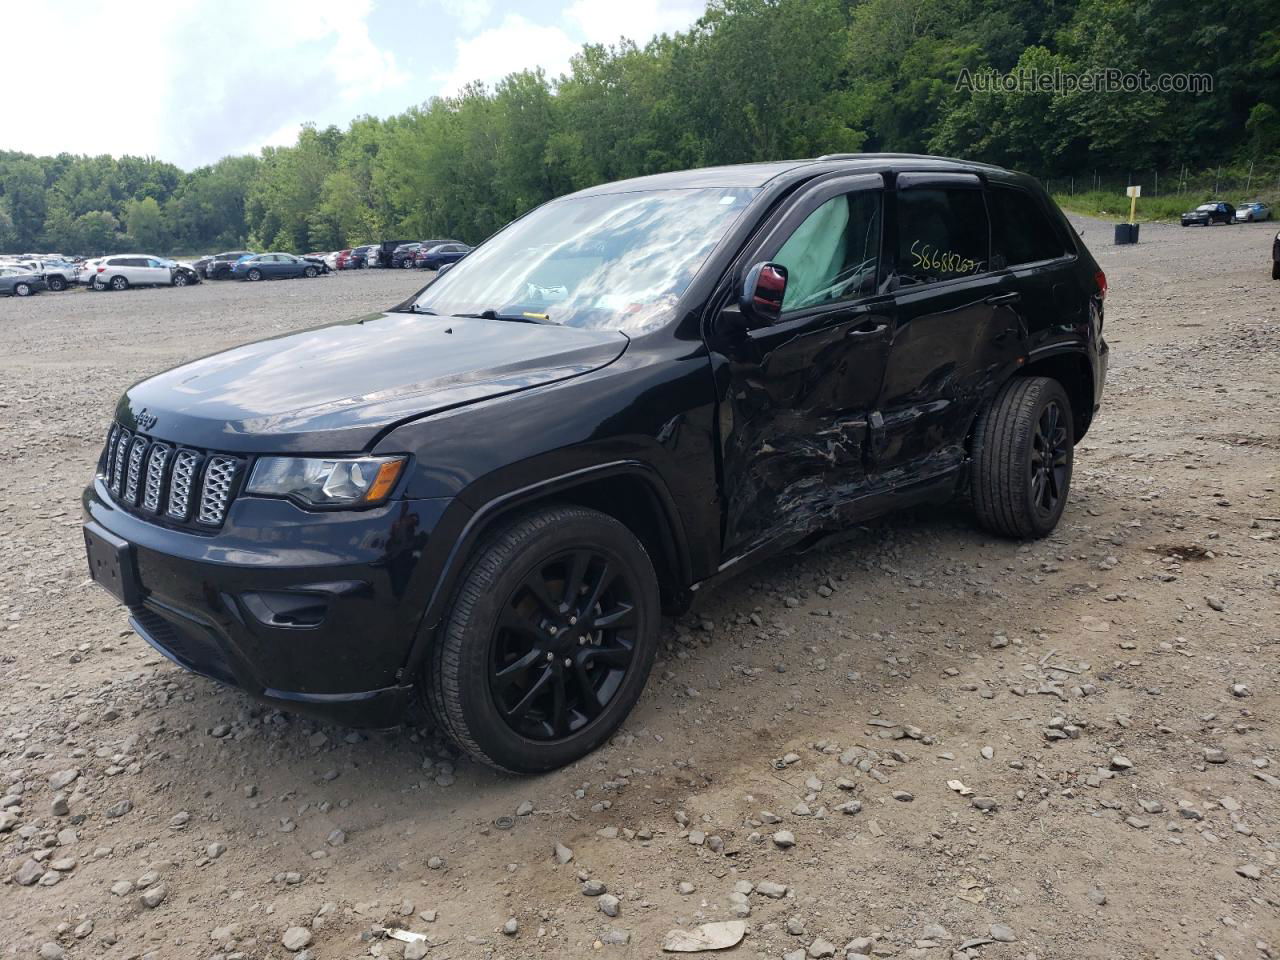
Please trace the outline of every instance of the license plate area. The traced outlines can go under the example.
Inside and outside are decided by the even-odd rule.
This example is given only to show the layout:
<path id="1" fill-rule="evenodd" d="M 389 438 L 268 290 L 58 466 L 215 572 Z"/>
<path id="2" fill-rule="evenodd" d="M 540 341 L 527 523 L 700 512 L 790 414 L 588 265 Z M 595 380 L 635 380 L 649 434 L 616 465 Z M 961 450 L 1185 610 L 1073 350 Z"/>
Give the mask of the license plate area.
<path id="1" fill-rule="evenodd" d="M 133 547 L 126 541 L 113 535 L 93 522 L 88 522 L 83 527 L 90 576 L 120 602 L 130 607 L 138 605 L 140 597 Z"/>

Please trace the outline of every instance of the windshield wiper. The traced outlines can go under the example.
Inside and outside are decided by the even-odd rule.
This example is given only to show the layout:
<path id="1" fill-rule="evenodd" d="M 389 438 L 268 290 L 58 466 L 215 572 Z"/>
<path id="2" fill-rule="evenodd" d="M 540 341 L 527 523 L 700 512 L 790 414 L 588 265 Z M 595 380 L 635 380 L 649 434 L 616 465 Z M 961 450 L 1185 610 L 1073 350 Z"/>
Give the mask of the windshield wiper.
<path id="1" fill-rule="evenodd" d="M 523 312 L 519 314 L 503 314 L 491 308 L 477 313 L 461 313 L 452 315 L 465 318 L 483 319 L 512 322 L 559 325 L 554 323 L 547 314 L 528 312 Z"/>

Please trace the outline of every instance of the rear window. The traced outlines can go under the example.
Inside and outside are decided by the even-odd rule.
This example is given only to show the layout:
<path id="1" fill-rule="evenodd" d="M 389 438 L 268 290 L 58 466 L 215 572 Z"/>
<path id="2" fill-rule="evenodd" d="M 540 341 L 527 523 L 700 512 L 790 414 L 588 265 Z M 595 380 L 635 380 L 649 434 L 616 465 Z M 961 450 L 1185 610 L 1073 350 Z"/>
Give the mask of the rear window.
<path id="1" fill-rule="evenodd" d="M 901 285 L 906 286 L 943 281 L 980 273 L 988 269 L 988 219 L 981 189 L 922 187 L 898 191 L 896 200 L 898 235 L 897 272 Z"/>
<path id="2" fill-rule="evenodd" d="M 992 220 L 992 264 L 995 269 L 1063 257 L 1068 252 L 1060 232 L 1056 229 L 1039 202 L 1029 193 L 1019 189 L 993 185 L 988 193 Z"/>

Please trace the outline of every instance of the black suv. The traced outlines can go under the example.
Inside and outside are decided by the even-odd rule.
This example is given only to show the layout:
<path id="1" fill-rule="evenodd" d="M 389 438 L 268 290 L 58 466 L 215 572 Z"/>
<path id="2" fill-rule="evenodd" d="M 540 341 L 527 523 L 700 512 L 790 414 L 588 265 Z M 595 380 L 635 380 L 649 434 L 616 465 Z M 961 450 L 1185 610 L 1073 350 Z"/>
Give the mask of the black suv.
<path id="1" fill-rule="evenodd" d="M 204 265 L 204 275 L 207 280 L 220 280 L 232 278 L 231 268 L 242 257 L 255 255 L 250 251 L 234 251 L 216 254 L 208 258 Z"/>
<path id="2" fill-rule="evenodd" d="M 504 771 L 540 772 L 579 758 L 614 732 L 638 699 L 658 646 L 660 614 L 680 612 L 711 583 L 767 556 L 892 509 L 964 496 L 985 528 L 1013 538 L 1043 537 L 1056 526 L 1067 499 L 1075 447 L 1097 410 L 1108 359 L 1102 331 L 1106 277 L 1036 181 L 989 165 L 906 155 L 843 155 L 664 174 L 591 188 L 533 209 L 395 309 L 232 349 L 139 382 L 120 399 L 96 475 L 82 498 L 91 575 L 129 607 L 133 629 L 175 662 L 278 705 L 357 725 L 393 726 L 417 696 L 464 750 Z"/>

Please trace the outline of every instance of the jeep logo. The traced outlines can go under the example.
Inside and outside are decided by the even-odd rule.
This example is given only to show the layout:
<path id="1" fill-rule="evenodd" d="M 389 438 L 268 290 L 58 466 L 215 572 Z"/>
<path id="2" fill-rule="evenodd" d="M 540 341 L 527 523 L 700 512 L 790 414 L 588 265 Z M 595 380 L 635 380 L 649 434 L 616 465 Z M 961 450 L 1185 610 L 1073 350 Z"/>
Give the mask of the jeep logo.
<path id="1" fill-rule="evenodd" d="M 149 431 L 155 426 L 158 418 L 154 415 L 147 413 L 145 408 L 135 415 L 135 420 L 139 429 Z"/>

